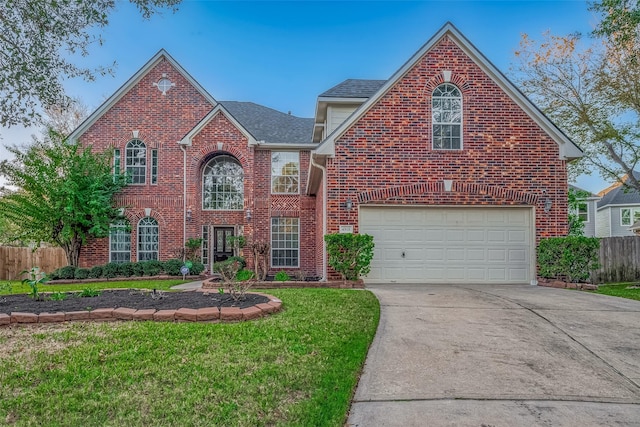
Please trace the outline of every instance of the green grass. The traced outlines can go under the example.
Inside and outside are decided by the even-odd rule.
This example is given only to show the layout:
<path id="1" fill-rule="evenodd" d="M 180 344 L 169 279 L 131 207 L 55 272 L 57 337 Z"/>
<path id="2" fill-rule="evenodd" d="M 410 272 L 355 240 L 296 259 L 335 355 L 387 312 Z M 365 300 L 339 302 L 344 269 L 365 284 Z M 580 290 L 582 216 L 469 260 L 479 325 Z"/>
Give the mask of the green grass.
<path id="1" fill-rule="evenodd" d="M 0 424 L 27 426 L 123 426 L 340 426 L 344 424 L 354 389 L 379 320 L 379 304 L 369 291 L 329 289 L 284 289 L 266 291 L 284 301 L 284 311 L 256 321 L 226 324 L 203 323 L 118 322 L 100 323 L 73 322 L 51 325 L 29 325 L 0 328 Z"/>
<path id="2" fill-rule="evenodd" d="M 636 300 L 640 300 L 640 283 L 620 283 L 622 284 L 599 285 L 597 291 L 592 292 L 602 294 Z M 639 286 L 635 289 L 628 289 L 633 286 Z"/>
<path id="3" fill-rule="evenodd" d="M 98 289 L 133 288 L 167 290 L 176 285 L 189 282 L 189 280 L 175 279 L 169 279 L 167 280 L 129 280 L 82 283 L 68 284 L 53 284 L 49 285 L 45 284 L 38 287 L 40 292 L 55 292 L 80 291 L 87 288 Z M 29 285 L 13 280 L 15 281 L 0 281 L 0 295 L 5 294 L 25 294 L 31 291 Z M 10 288 L 2 285 L 9 283 Z"/>

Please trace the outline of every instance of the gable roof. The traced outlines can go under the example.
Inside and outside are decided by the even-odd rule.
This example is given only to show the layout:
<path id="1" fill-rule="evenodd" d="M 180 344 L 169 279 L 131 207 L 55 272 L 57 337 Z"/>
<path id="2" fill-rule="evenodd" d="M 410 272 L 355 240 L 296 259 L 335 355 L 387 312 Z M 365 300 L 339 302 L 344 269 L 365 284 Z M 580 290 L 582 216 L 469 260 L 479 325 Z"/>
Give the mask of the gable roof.
<path id="1" fill-rule="evenodd" d="M 311 140 L 314 123 L 314 118 L 301 118 L 250 102 L 226 101 L 219 101 L 224 107 L 253 137 L 256 141 L 271 144 L 310 144 Z"/>
<path id="2" fill-rule="evenodd" d="M 368 98 L 374 95 L 384 84 L 388 80 L 376 80 L 354 79 L 347 79 L 319 95 L 319 98 Z"/>
<path id="3" fill-rule="evenodd" d="M 640 205 L 640 193 L 634 189 L 632 189 L 618 182 L 599 193 L 602 197 L 597 206 L 599 210 L 609 205 Z M 640 172 L 634 171 L 634 175 L 638 180 L 640 177 Z"/>
<path id="4" fill-rule="evenodd" d="M 134 86 L 152 69 L 164 58 L 209 102 L 215 107 L 217 102 L 185 69 L 162 48 L 141 68 L 130 78 L 112 95 L 73 131 L 69 136 L 69 140 L 76 140 L 104 114 L 109 110 Z"/>
<path id="5" fill-rule="evenodd" d="M 552 122 L 514 85 L 467 39 L 460 33 L 454 25 L 448 22 L 430 39 L 399 69 L 379 88 L 377 92 L 365 102 L 346 120 L 331 133 L 314 151 L 315 155 L 333 155 L 335 151 L 335 141 L 340 137 L 374 105 L 399 81 L 417 64 L 420 59 L 436 45 L 443 37 L 447 36 L 495 82 L 512 99 L 559 145 L 561 158 L 568 160 L 582 157 L 582 150 L 578 147 Z"/>

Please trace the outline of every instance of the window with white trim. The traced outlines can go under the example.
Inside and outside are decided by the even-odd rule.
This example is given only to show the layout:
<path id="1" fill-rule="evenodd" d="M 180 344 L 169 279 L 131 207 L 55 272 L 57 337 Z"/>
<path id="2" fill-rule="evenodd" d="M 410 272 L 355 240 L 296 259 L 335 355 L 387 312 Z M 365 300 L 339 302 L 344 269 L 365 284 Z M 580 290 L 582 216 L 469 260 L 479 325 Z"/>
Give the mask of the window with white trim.
<path id="1" fill-rule="evenodd" d="M 125 149 L 125 161 L 126 173 L 129 183 L 141 185 L 146 183 L 146 168 L 147 164 L 146 155 L 146 145 L 141 140 L 135 139 L 128 142 Z"/>
<path id="2" fill-rule="evenodd" d="M 116 263 L 131 262 L 131 235 L 129 223 L 125 220 L 120 220 L 110 225 L 109 242 L 109 262 Z"/>
<path id="3" fill-rule="evenodd" d="M 621 226 L 632 226 L 635 222 L 640 221 L 640 208 L 620 208 L 620 214 L 621 220 L 620 222 Z"/>
<path id="4" fill-rule="evenodd" d="M 203 193 L 203 209 L 208 210 L 242 210 L 244 206 L 244 183 L 243 170 L 240 164 L 234 157 L 227 155 L 222 155 L 214 157 L 204 168 L 203 173 L 202 195 Z"/>
<path id="5" fill-rule="evenodd" d="M 299 194 L 299 152 L 288 152 L 272 151 L 271 158 L 271 190 L 272 194 Z"/>
<path id="6" fill-rule="evenodd" d="M 460 150 L 462 147 L 462 98 L 460 90 L 454 85 L 449 83 L 444 83 L 435 88 L 432 94 L 432 143 L 433 149 L 442 150 Z"/>
<path id="7" fill-rule="evenodd" d="M 271 219 L 271 267 L 299 267 L 299 218 L 290 218 L 279 217 Z"/>
<path id="8" fill-rule="evenodd" d="M 138 223 L 138 234 L 137 232 L 138 240 L 138 261 L 158 260 L 159 246 L 159 227 L 157 222 L 154 218 L 148 217 L 143 217 Z"/>
<path id="9" fill-rule="evenodd" d="M 577 204 L 575 213 L 578 218 L 584 223 L 589 222 L 589 214 L 588 203 L 586 202 L 578 202 Z"/>
<path id="10" fill-rule="evenodd" d="M 114 149 L 113 168 L 114 177 L 120 175 L 121 163 L 121 153 L 120 149 Z"/>
<path id="11" fill-rule="evenodd" d="M 151 152 L 151 178 L 150 180 L 152 185 L 153 185 L 157 184 L 158 174 L 158 150 L 156 149 L 152 149 Z"/>

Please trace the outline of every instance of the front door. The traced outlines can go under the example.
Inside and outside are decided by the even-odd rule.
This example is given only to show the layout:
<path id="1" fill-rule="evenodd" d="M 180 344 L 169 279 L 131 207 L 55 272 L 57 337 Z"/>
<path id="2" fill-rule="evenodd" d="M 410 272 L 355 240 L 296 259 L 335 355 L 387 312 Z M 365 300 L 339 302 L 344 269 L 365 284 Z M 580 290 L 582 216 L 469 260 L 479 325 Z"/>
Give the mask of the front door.
<path id="1" fill-rule="evenodd" d="M 234 227 L 214 227 L 214 262 L 224 261 L 228 258 L 234 255 L 233 252 L 233 247 L 228 243 L 228 238 L 234 235 Z"/>

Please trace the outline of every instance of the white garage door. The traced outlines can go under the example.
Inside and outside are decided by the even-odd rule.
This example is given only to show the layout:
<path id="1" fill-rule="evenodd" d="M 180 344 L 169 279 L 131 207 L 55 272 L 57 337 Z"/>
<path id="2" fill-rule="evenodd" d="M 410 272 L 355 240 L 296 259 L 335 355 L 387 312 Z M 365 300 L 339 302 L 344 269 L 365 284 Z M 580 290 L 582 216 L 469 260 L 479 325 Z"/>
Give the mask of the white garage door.
<path id="1" fill-rule="evenodd" d="M 359 215 L 359 232 L 374 235 L 375 248 L 371 271 L 364 281 L 371 283 L 529 283 L 532 278 L 534 235 L 532 208 L 438 208 L 416 207 L 361 207 Z"/>

